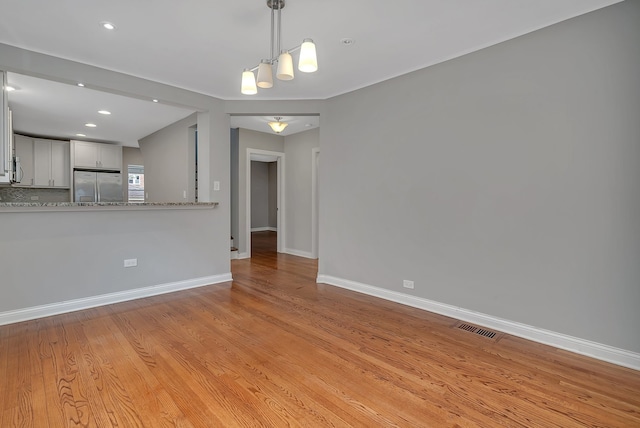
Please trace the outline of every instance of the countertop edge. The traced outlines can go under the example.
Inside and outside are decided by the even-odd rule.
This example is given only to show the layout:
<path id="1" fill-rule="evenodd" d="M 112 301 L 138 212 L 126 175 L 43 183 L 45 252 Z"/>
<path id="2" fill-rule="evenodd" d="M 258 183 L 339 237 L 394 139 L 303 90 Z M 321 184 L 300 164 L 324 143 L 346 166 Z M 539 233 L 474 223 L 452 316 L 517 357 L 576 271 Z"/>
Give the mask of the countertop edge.
<path id="1" fill-rule="evenodd" d="M 67 212 L 72 211 L 83 212 L 106 211 L 124 211 L 128 210 L 132 211 L 141 210 L 180 210 L 211 209 L 215 208 L 220 204 L 216 202 L 186 203 L 71 203 L 67 202 L 65 203 L 0 203 L 0 213 L 33 212 Z"/>

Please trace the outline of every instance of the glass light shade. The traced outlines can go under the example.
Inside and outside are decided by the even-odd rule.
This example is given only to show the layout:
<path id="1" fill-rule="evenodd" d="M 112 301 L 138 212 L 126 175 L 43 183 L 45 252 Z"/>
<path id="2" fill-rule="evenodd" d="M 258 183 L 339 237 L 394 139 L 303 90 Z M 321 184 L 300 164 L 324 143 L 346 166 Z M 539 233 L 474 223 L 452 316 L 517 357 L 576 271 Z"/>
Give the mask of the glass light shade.
<path id="1" fill-rule="evenodd" d="M 288 123 L 278 121 L 276 122 L 268 122 L 269 125 L 275 133 L 281 133 L 288 125 Z"/>
<path id="2" fill-rule="evenodd" d="M 315 45 L 311 39 L 304 39 L 300 49 L 300 54 L 299 58 L 298 69 L 303 72 L 314 72 L 318 70 L 316 51 Z"/>
<path id="3" fill-rule="evenodd" d="M 281 80 L 293 80 L 294 76 L 293 64 L 291 55 L 287 51 L 283 51 L 280 55 L 278 61 L 278 65 L 276 77 Z"/>
<path id="4" fill-rule="evenodd" d="M 273 78 L 272 67 L 271 63 L 267 60 L 262 60 L 258 68 L 257 79 L 257 86 L 261 88 L 267 89 L 273 87 Z"/>
<path id="5" fill-rule="evenodd" d="M 253 72 L 249 69 L 245 69 L 242 74 L 241 93 L 247 95 L 252 95 L 257 94 L 257 90 L 255 76 Z"/>

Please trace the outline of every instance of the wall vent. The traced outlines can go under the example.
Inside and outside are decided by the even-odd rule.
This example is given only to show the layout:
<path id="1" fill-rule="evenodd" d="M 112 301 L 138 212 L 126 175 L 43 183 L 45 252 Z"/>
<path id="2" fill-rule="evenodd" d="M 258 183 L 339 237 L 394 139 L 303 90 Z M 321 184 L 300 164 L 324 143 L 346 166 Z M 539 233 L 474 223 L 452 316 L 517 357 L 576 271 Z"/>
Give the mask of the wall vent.
<path id="1" fill-rule="evenodd" d="M 490 330 L 465 323 L 458 323 L 457 328 L 489 338 L 495 338 L 498 333 Z"/>

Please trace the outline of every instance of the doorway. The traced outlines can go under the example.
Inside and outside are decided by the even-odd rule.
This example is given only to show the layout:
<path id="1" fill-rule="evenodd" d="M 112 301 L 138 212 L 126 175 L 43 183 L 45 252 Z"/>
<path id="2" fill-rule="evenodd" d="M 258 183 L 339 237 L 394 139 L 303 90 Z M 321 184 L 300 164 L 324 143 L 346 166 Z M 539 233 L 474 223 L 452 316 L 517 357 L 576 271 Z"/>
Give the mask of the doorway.
<path id="1" fill-rule="evenodd" d="M 252 208 L 252 190 L 252 163 L 257 162 L 268 163 L 275 164 L 271 168 L 275 169 L 275 204 L 275 233 L 277 234 L 276 247 L 277 252 L 283 252 L 283 248 L 285 240 L 286 221 L 284 213 L 285 199 L 284 185 L 285 181 L 284 176 L 285 154 L 281 152 L 276 152 L 247 148 L 246 183 L 246 222 L 245 227 L 246 247 L 246 253 L 245 257 L 251 257 L 252 245 L 252 233 L 256 228 L 256 232 L 273 232 L 271 225 L 261 229 L 253 227 L 253 214 L 256 214 Z"/>

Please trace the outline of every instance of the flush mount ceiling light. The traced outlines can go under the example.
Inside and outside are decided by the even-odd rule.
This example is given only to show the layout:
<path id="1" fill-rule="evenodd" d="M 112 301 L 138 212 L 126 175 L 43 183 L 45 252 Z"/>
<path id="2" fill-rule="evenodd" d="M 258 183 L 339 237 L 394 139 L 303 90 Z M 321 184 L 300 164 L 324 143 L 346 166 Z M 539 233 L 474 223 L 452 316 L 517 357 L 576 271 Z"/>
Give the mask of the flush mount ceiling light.
<path id="1" fill-rule="evenodd" d="M 253 95 L 257 93 L 257 87 L 267 89 L 273 87 L 273 66 L 277 63 L 276 76 L 279 80 L 294 80 L 293 59 L 290 53 L 300 50 L 298 65 L 298 70 L 309 73 L 317 71 L 318 67 L 317 63 L 316 48 L 312 39 L 305 38 L 301 45 L 288 49 L 281 50 L 281 11 L 285 5 L 285 0 L 267 0 L 267 5 L 271 10 L 270 58 L 266 59 L 262 59 L 259 65 L 252 68 L 245 68 L 242 74 L 241 89 L 241 93 L 247 95 Z M 257 81 L 254 71 L 257 70 Z M 277 57 L 275 53 L 279 53 Z"/>
<path id="2" fill-rule="evenodd" d="M 98 113 L 104 115 L 111 115 L 111 112 L 106 110 L 99 110 Z"/>
<path id="3" fill-rule="evenodd" d="M 288 123 L 282 122 L 281 121 L 282 117 L 274 117 L 275 121 L 269 122 L 268 123 L 268 124 L 272 129 L 274 132 L 278 134 L 282 132 L 288 125 Z"/>
<path id="4" fill-rule="evenodd" d="M 113 23 L 104 21 L 99 24 L 104 28 L 108 30 L 114 30 L 116 27 Z"/>

